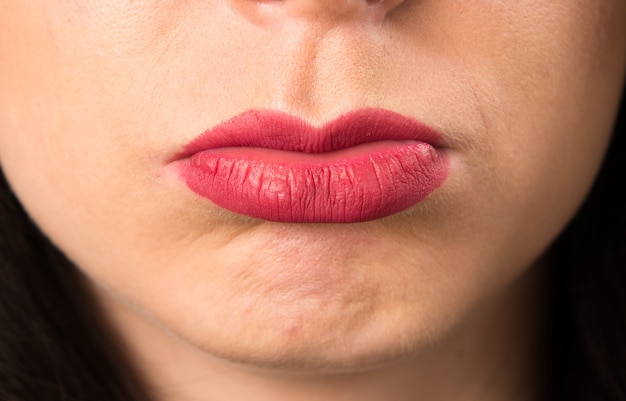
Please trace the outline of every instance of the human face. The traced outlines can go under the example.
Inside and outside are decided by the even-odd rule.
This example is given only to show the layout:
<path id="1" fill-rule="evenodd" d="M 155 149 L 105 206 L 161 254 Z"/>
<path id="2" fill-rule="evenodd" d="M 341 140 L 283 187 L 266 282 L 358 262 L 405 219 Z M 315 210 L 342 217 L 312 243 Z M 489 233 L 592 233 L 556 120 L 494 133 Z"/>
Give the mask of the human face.
<path id="1" fill-rule="evenodd" d="M 154 327 L 160 327 L 199 349 L 224 358 L 262 365 L 343 368 L 396 358 L 439 339 L 467 317 L 471 308 L 506 288 L 538 259 L 574 214 L 589 189 L 607 146 L 626 71 L 626 2 L 617 0 L 429 1 L 182 1 L 4 1 L 0 11 L 0 162 L 16 194 L 36 223 L 94 283 L 100 296 L 112 298 Z M 347 112 L 366 108 L 386 109 L 419 121 L 442 134 L 444 145 L 435 151 L 445 162 L 445 176 L 423 200 L 405 210 L 383 218 L 347 224 L 303 224 L 250 218 L 218 206 L 187 187 L 173 161 L 187 144 L 209 128 L 249 110 L 269 109 L 286 112 L 319 127 Z"/>

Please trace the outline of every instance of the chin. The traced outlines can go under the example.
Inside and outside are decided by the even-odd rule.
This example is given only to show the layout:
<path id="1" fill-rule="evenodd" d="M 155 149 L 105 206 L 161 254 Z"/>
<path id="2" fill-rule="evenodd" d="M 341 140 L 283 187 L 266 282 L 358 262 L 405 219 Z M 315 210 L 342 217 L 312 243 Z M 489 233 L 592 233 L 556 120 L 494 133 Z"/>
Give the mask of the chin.
<path id="1" fill-rule="evenodd" d="M 276 301 L 234 302 L 219 317 L 178 321 L 168 328 L 194 350 L 199 350 L 211 358 L 216 357 L 222 360 L 256 369 L 294 374 L 330 374 L 366 371 L 395 362 L 415 353 L 424 348 L 453 322 L 443 321 L 441 313 L 435 320 L 436 314 L 426 315 L 424 310 L 419 310 L 420 302 L 409 305 L 396 305 L 383 302 L 380 297 L 363 296 L 356 299 L 310 298 L 302 297 L 292 302 L 280 303 Z"/>
<path id="2" fill-rule="evenodd" d="M 202 350 L 211 357 L 216 357 L 222 360 L 256 369 L 293 374 L 334 374 L 367 371 L 399 361 L 416 352 L 420 348 L 419 339 L 424 340 L 428 337 L 413 333 L 411 342 L 406 341 L 406 337 L 391 329 L 385 333 L 375 332 L 380 330 L 356 329 L 352 332 L 325 328 L 304 329 L 296 324 L 289 325 L 278 323 L 284 329 L 275 328 L 262 334 L 249 331 L 249 335 L 232 336 L 237 340 L 217 343 L 213 337 L 207 341 L 203 341 L 202 337 L 188 338 L 188 343 L 194 348 Z"/>

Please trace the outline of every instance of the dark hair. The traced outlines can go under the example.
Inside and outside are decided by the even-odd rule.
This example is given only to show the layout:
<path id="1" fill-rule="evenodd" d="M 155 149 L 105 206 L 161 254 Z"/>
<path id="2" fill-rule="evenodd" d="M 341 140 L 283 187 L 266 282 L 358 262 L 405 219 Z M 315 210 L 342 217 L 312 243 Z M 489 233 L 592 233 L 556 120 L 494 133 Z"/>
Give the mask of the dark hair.
<path id="1" fill-rule="evenodd" d="M 4 177 L 0 173 L 0 401 L 144 401 L 148 398 L 140 392 L 137 378 L 124 361 L 116 340 L 104 322 L 80 272 L 58 251 L 30 220 L 11 191 Z M 626 183 L 626 113 L 623 101 L 611 145 L 594 187 L 580 211 L 553 246 L 556 262 L 554 267 L 551 362 L 550 378 L 551 400 L 593 400 L 626 401 L 626 197 L 619 189 Z"/>
<path id="2" fill-rule="evenodd" d="M 140 393 L 135 376 L 128 366 L 123 363 L 117 341 L 102 319 L 96 302 L 86 287 L 84 277 L 38 229 L 30 220 L 8 186 L 4 176 L 0 173 L 0 401 L 141 401 L 148 399 Z"/>
<path id="3" fill-rule="evenodd" d="M 626 400 L 626 196 L 623 188 L 626 183 L 626 93 L 622 100 L 610 147 L 599 175 L 590 194 L 576 217 L 554 245 L 556 260 L 553 279 L 553 333 L 552 384 L 562 400 Z"/>

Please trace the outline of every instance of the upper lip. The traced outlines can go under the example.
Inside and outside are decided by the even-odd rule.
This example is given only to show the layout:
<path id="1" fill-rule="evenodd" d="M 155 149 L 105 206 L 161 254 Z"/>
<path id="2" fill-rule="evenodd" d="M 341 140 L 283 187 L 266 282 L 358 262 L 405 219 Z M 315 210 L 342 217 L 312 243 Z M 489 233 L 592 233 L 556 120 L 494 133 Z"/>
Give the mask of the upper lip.
<path id="1" fill-rule="evenodd" d="M 265 109 L 248 110 L 211 128 L 189 143 L 184 148 L 174 159 L 182 159 L 206 150 L 229 147 L 246 147 L 265 148 L 292 152 L 317 153 L 329 152 L 377 141 L 400 141 L 413 140 L 427 143 L 437 148 L 445 147 L 442 135 L 435 130 L 416 120 L 388 110 L 375 108 L 363 108 L 346 113 L 318 127 L 313 126 L 296 116 L 277 111 Z"/>

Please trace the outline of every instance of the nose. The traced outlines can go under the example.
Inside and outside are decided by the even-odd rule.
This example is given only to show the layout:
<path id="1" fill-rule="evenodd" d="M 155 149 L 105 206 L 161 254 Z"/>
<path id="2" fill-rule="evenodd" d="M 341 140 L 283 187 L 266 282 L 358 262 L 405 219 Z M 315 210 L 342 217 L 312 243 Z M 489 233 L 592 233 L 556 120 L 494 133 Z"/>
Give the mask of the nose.
<path id="1" fill-rule="evenodd" d="M 240 1 L 249 2 L 249 6 L 270 9 L 274 13 L 277 11 L 284 16 L 288 16 L 292 18 L 307 20 L 323 19 L 332 21 L 365 19 L 372 20 L 383 19 L 392 10 L 406 0 L 235 0 Z"/>
<path id="2" fill-rule="evenodd" d="M 397 6 L 403 0 L 282 0 L 288 13 L 294 17 L 299 17 L 307 19 L 323 18 L 332 19 L 355 19 L 373 17 L 380 17 L 386 15 L 389 11 Z"/>

